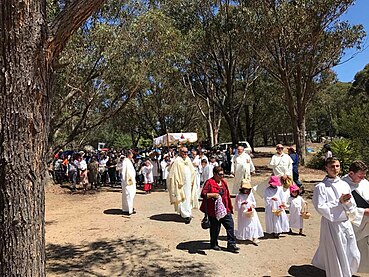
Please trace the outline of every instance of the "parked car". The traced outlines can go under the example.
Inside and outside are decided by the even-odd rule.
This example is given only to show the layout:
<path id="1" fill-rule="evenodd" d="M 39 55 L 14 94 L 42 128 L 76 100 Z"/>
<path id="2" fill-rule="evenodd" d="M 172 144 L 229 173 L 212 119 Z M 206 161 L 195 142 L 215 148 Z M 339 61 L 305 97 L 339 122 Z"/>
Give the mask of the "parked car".
<path id="1" fill-rule="evenodd" d="M 224 142 L 226 143 L 221 143 L 214 145 L 212 149 L 217 150 L 226 151 L 224 150 L 228 149 L 228 148 L 233 146 L 233 143 L 231 142 Z M 249 154 L 252 152 L 252 149 L 250 145 L 247 141 L 239 141 L 238 144 L 239 146 L 243 146 L 245 150 L 246 153 Z"/>

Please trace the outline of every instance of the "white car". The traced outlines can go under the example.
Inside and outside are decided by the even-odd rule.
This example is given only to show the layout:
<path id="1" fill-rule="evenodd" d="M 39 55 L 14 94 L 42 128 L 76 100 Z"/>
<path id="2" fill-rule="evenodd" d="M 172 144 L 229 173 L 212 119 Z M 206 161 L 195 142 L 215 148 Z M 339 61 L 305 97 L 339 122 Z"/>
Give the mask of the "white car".
<path id="1" fill-rule="evenodd" d="M 228 149 L 230 147 L 232 147 L 233 143 L 231 142 L 227 142 L 225 143 L 221 143 L 214 145 L 213 149 L 218 150 L 224 151 Z M 245 150 L 246 153 L 250 155 L 252 151 L 252 149 L 250 145 L 247 141 L 239 141 L 238 144 L 239 146 L 243 146 Z"/>

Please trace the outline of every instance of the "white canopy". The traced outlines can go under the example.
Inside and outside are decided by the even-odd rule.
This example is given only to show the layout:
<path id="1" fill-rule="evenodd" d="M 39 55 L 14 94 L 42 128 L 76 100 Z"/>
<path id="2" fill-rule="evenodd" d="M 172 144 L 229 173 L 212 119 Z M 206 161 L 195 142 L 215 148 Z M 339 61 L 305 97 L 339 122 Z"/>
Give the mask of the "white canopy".
<path id="1" fill-rule="evenodd" d="M 179 143 L 192 143 L 197 141 L 197 133 L 168 133 L 168 134 L 155 138 L 154 139 L 154 147 L 166 146 L 171 145 L 175 145 Z"/>

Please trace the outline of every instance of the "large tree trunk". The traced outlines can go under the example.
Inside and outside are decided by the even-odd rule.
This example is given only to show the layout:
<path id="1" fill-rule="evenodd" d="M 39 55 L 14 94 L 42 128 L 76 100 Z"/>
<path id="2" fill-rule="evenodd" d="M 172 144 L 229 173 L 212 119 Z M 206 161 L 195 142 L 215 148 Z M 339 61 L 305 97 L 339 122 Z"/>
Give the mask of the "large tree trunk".
<path id="1" fill-rule="evenodd" d="M 293 126 L 293 131 L 294 141 L 296 145 L 296 150 L 300 158 L 300 163 L 301 165 L 305 165 L 306 151 L 306 138 L 305 134 L 306 132 L 305 117 L 302 115 L 300 115 L 298 120 L 296 120 L 296 116 L 293 120 L 292 118 Z"/>
<path id="2" fill-rule="evenodd" d="M 46 19 L 46 0 L 7 0 L 1 2 L 0 15 L 0 59 L 1 63 L 0 80 L 0 201 L 0 276 L 45 276 L 45 247 L 44 214 L 45 157 L 49 124 L 49 109 L 52 75 L 51 66 L 65 45 L 71 34 L 85 21 L 88 16 L 102 4 L 104 0 L 83 0 L 75 1 L 66 8 L 56 19 L 49 34 Z"/>
<path id="3" fill-rule="evenodd" d="M 228 125 L 230 129 L 232 143 L 235 145 L 239 142 L 239 137 L 238 126 L 237 122 L 238 120 L 231 116 L 226 113 L 223 113 L 225 119 L 228 124 Z"/>
<path id="4" fill-rule="evenodd" d="M 0 74 L 1 90 L 0 97 L 1 101 L 0 160 L 0 208 L 1 212 L 0 225 L 0 276 L 45 276 L 44 205 L 44 193 L 45 175 L 44 156 L 47 139 L 47 134 L 49 118 L 49 102 L 48 87 L 49 75 L 44 48 L 47 35 L 47 24 L 44 18 L 46 11 L 46 1 L 31 1 L 27 2 L 6 0 L 2 3 L 0 11 L 1 45 L 1 68 Z"/>

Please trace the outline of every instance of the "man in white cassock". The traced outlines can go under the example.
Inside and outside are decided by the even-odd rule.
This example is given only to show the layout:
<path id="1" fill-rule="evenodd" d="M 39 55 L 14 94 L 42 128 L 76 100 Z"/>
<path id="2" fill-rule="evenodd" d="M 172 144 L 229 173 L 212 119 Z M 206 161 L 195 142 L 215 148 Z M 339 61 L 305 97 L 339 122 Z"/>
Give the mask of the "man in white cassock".
<path id="1" fill-rule="evenodd" d="M 361 256 L 360 264 L 358 272 L 363 273 L 369 273 L 369 204 L 369 181 L 365 179 L 368 168 L 366 164 L 362 161 L 354 161 L 350 166 L 348 174 L 344 176 L 342 180 L 343 180 L 349 184 L 354 197 L 360 197 L 356 200 L 357 208 L 357 216 L 353 223 L 353 227 L 355 234 L 357 243 Z"/>
<path id="2" fill-rule="evenodd" d="M 293 180 L 293 161 L 290 156 L 286 153 L 282 152 L 284 148 L 282 144 L 277 144 L 276 149 L 277 153 L 273 155 L 271 161 L 269 165 L 269 167 L 271 167 L 273 171 L 273 175 L 277 176 L 281 178 L 282 185 L 283 184 L 284 184 L 284 180 L 288 179 Z M 290 193 L 289 188 L 284 185 L 283 186 L 284 200 L 285 203 L 287 203 L 289 196 L 290 198 Z"/>
<path id="3" fill-rule="evenodd" d="M 121 183 L 122 187 L 122 209 L 123 213 L 130 215 L 136 213 L 133 207 L 134 198 L 136 194 L 136 172 L 133 163 L 133 153 L 129 151 L 126 158 L 123 161 L 121 172 L 122 179 Z"/>
<path id="4" fill-rule="evenodd" d="M 235 176 L 234 177 L 232 192 L 231 195 L 236 195 L 238 192 L 241 185 L 242 180 L 249 181 L 247 182 L 251 183 L 251 174 L 255 172 L 255 168 L 250 156 L 245 152 L 244 151 L 244 147 L 238 145 L 237 152 L 233 157 L 231 163 L 231 174 Z"/>
<path id="5" fill-rule="evenodd" d="M 188 151 L 186 147 L 182 147 L 179 152 L 179 156 L 174 160 L 169 169 L 169 175 L 167 181 L 168 190 L 169 190 L 170 203 L 174 205 L 175 210 L 181 217 L 185 219 L 185 223 L 189 224 L 192 218 L 192 208 L 198 208 L 198 200 L 197 187 L 195 183 L 196 179 L 193 165 L 188 155 Z"/>
<path id="6" fill-rule="evenodd" d="M 201 169 L 201 160 L 199 156 L 198 154 L 197 156 L 197 151 L 198 150 L 195 149 L 191 150 L 191 158 L 192 164 L 194 168 L 195 174 L 195 184 L 197 188 L 197 192 L 198 196 L 197 196 L 199 199 L 201 191 L 200 187 L 201 175 L 200 177 Z"/>
<path id="7" fill-rule="evenodd" d="M 326 277 L 350 277 L 358 271 L 360 260 L 360 253 L 356 243 L 354 231 L 350 220 L 354 225 L 357 211 L 355 202 L 351 194 L 351 190 L 349 185 L 338 177 L 340 170 L 340 163 L 336 157 L 327 158 L 325 168 L 327 172 L 327 176 L 318 184 L 314 187 L 313 201 L 314 207 L 321 216 L 320 240 L 318 248 L 312 260 L 312 265 L 326 271 Z"/>

